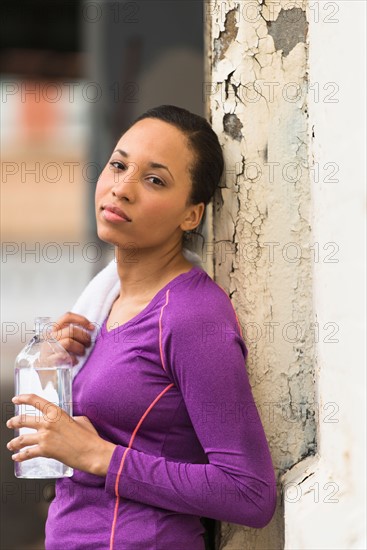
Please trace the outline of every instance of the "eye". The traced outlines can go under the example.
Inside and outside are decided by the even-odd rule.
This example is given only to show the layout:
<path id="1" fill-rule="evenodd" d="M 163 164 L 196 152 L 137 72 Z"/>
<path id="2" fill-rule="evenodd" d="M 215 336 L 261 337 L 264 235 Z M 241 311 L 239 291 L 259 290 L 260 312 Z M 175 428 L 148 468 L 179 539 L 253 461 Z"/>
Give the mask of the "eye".
<path id="1" fill-rule="evenodd" d="M 125 168 L 125 165 L 118 161 L 112 161 L 108 164 L 111 166 L 115 168 L 121 169 Z"/>
<path id="2" fill-rule="evenodd" d="M 164 186 L 165 185 L 163 181 L 159 178 L 158 178 L 155 176 L 150 176 L 151 179 L 155 179 L 158 183 L 159 181 L 158 185 L 160 186 Z"/>
<path id="3" fill-rule="evenodd" d="M 126 168 L 125 164 L 119 161 L 112 161 L 108 164 L 112 167 L 118 170 L 125 170 Z M 157 183 L 154 183 L 154 185 L 161 186 L 165 186 L 165 185 L 164 181 L 159 178 L 155 176 L 150 176 L 150 179 L 152 179 L 156 180 Z"/>

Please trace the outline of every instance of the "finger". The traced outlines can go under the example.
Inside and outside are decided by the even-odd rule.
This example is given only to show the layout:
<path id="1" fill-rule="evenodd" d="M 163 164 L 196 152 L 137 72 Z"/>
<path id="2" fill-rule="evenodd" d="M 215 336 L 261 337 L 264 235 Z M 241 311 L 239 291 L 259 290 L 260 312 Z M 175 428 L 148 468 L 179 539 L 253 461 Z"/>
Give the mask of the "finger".
<path id="1" fill-rule="evenodd" d="M 90 346 L 86 346 L 74 340 L 70 339 L 61 339 L 63 340 L 59 340 L 59 342 L 63 347 L 66 350 L 70 353 L 72 353 L 75 355 L 84 355 L 85 353 L 85 348 Z"/>
<path id="2" fill-rule="evenodd" d="M 84 327 L 89 330 L 93 330 L 95 328 L 94 324 L 89 321 L 86 317 L 72 312 L 68 312 L 62 316 L 56 323 L 60 329 L 72 323 L 78 324 Z"/>
<path id="3" fill-rule="evenodd" d="M 58 341 L 65 340 L 69 339 L 78 341 L 86 346 L 89 346 L 91 342 L 91 335 L 85 328 L 71 323 L 67 326 L 53 331 L 52 334 Z"/>
<path id="4" fill-rule="evenodd" d="M 84 346 L 89 347 L 92 342 L 91 334 L 84 328 L 72 324 L 56 332 L 53 332 L 51 335 L 59 341 L 61 345 L 65 347 L 68 341 L 72 341 L 78 342 Z"/>
<path id="5" fill-rule="evenodd" d="M 23 414 L 21 415 L 15 416 L 7 421 L 6 426 L 11 429 L 18 429 L 24 427 L 35 429 L 40 429 L 40 424 L 42 420 L 42 416 L 30 415 Z"/>
<path id="6" fill-rule="evenodd" d="M 10 451 L 17 451 L 27 446 L 34 445 L 38 444 L 38 440 L 39 436 L 36 432 L 36 434 L 28 434 L 20 435 L 19 437 L 15 438 L 8 442 L 7 447 Z"/>
<path id="7" fill-rule="evenodd" d="M 91 341 L 91 332 L 86 329 L 85 327 L 78 325 L 74 324 L 70 324 L 68 328 L 69 328 L 70 338 L 71 338 L 80 342 L 84 344 L 85 345 L 90 345 Z"/>
<path id="8" fill-rule="evenodd" d="M 25 426 L 33 428 L 38 428 L 43 419 L 53 423 L 60 418 L 64 411 L 57 405 L 36 394 L 21 394 L 12 398 L 12 402 L 16 404 L 27 404 L 32 406 L 41 411 L 42 415 L 22 415 L 11 418 L 6 425 L 9 427 L 14 427 Z"/>
<path id="9" fill-rule="evenodd" d="M 79 359 L 75 354 L 71 353 L 70 354 L 72 362 L 73 367 L 74 366 L 78 363 Z"/>
<path id="10" fill-rule="evenodd" d="M 40 452 L 40 446 L 36 445 L 32 447 L 27 447 L 27 448 L 17 453 L 13 454 L 11 458 L 15 461 L 17 462 L 21 462 L 34 458 L 42 456 Z"/>
<path id="11" fill-rule="evenodd" d="M 69 352 L 69 354 L 71 358 L 72 362 L 72 366 L 74 366 L 79 362 L 80 356 L 78 357 L 76 354 Z"/>

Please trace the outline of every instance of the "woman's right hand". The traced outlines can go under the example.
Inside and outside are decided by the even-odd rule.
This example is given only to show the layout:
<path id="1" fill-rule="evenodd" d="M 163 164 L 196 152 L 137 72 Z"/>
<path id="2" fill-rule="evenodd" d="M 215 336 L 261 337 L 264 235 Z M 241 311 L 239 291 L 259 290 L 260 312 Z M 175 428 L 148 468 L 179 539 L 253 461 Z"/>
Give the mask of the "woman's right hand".
<path id="1" fill-rule="evenodd" d="M 85 353 L 85 348 L 91 346 L 91 333 L 96 327 L 84 316 L 72 312 L 68 312 L 55 322 L 52 332 L 52 336 L 57 339 L 64 349 L 66 349 L 71 356 L 73 364 L 74 366 L 78 361 L 78 356 L 83 356 Z"/>

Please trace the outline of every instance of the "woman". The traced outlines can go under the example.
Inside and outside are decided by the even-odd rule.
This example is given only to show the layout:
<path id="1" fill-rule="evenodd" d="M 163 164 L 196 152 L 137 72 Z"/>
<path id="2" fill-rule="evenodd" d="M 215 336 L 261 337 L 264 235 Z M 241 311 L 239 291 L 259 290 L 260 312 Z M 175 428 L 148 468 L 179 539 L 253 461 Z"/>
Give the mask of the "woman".
<path id="1" fill-rule="evenodd" d="M 268 447 L 246 373 L 247 351 L 232 303 L 222 288 L 198 265 L 191 263 L 183 247 L 185 232 L 194 231 L 202 222 L 205 210 L 222 176 L 224 162 L 218 138 L 206 120 L 181 108 L 165 105 L 150 110 L 139 117 L 121 137 L 98 181 L 95 200 L 98 237 L 116 247 L 116 263 L 112 268 L 118 279 L 118 288 L 104 315 L 105 299 L 95 290 L 89 290 L 88 298 L 102 314 L 103 322 L 93 346 L 90 332 L 96 319 L 74 312 L 68 313 L 58 321 L 57 339 L 73 355 L 75 366 L 89 348 L 89 355 L 73 379 L 74 418 L 54 406 L 58 422 L 10 419 L 8 427 L 35 427 L 38 433 L 11 440 L 9 449 L 16 451 L 27 445 L 34 445 L 28 452 L 13 455 L 14 460 L 25 460 L 38 456 L 53 457 L 74 468 L 73 477 L 56 480 L 56 496 L 50 505 L 46 525 L 46 550 L 114 549 L 129 550 L 204 549 L 204 530 L 200 516 L 261 528 L 273 517 L 276 497 L 274 472 Z M 47 402 L 33 395 L 19 397 L 18 402 L 46 406 Z"/>

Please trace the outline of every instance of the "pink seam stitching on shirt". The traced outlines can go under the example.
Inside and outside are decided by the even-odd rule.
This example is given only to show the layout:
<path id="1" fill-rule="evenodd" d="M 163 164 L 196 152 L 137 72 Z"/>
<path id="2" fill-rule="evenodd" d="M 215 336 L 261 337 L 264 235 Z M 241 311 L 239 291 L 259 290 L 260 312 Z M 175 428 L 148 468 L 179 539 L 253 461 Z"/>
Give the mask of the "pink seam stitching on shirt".
<path id="1" fill-rule="evenodd" d="M 113 523 L 111 529 L 110 546 L 110 550 L 113 550 L 114 538 L 119 503 L 118 486 L 124 463 L 127 453 L 132 447 L 133 442 L 138 430 L 140 427 L 144 419 L 150 411 L 159 400 L 173 385 L 175 384 L 171 383 L 155 398 L 146 410 L 140 419 L 133 432 L 130 439 L 128 446 L 123 454 L 117 475 L 115 483 L 115 490 L 116 498 Z"/>
<path id="2" fill-rule="evenodd" d="M 163 310 L 166 306 L 168 303 L 169 299 L 169 295 L 170 289 L 168 289 L 166 293 L 166 301 L 164 305 L 162 306 L 159 319 L 159 341 L 160 355 L 162 366 L 164 371 L 166 371 L 165 367 L 163 354 L 162 347 L 162 324 L 161 319 L 162 321 Z"/>
<path id="3" fill-rule="evenodd" d="M 240 333 L 240 334 L 243 339 L 242 329 L 239 321 L 238 318 L 236 311 L 234 310 L 235 315 L 238 326 Z"/>
<path id="4" fill-rule="evenodd" d="M 115 504 L 114 515 L 113 522 L 111 530 L 110 543 L 110 550 L 113 550 L 114 541 L 115 529 L 117 520 L 117 516 L 119 504 L 119 497 L 117 496 Z M 124 462 L 127 451 L 129 451 L 129 446 L 125 451 L 122 457 L 119 469 L 116 480 L 117 484 L 119 478 L 120 477 Z M 115 485 L 115 493 L 116 491 L 116 484 Z"/>

